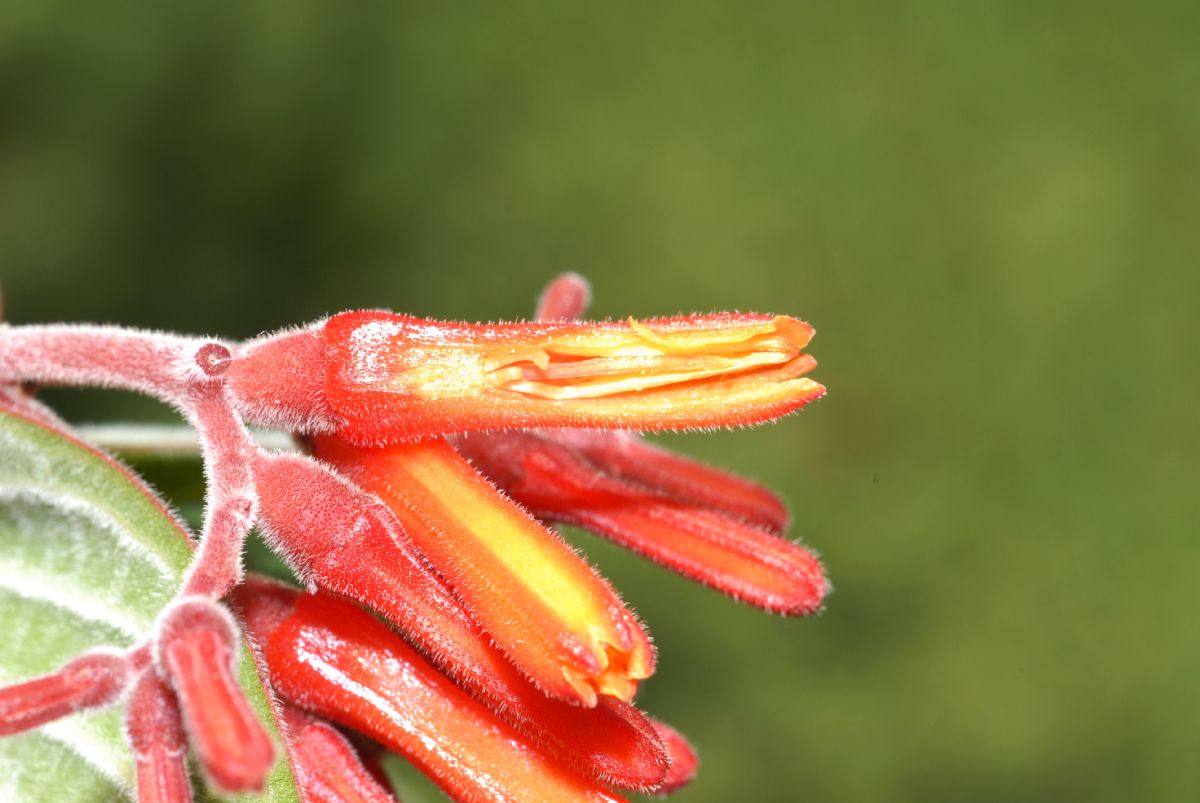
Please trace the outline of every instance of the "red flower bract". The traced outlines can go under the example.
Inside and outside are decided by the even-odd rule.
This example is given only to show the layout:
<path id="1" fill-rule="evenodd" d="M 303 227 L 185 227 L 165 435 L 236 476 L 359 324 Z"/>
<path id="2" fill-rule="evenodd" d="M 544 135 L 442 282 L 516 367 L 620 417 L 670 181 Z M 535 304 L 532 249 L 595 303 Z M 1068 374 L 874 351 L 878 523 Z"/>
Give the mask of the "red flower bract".
<path id="1" fill-rule="evenodd" d="M 825 388 L 805 376 L 816 364 L 804 351 L 814 330 L 793 317 L 725 314 L 595 324 L 576 322 L 591 295 L 584 280 L 570 274 L 553 282 L 538 305 L 541 322 L 486 325 L 435 322 L 384 312 L 351 312 L 242 346 L 107 327 L 0 327 L 0 415 L 15 416 L 69 439 L 68 428 L 20 389 L 45 384 L 96 385 L 146 392 L 179 408 L 199 434 L 208 482 L 202 539 L 185 579 L 144 643 L 82 656 L 54 673 L 0 689 L 0 734 L 16 733 L 73 712 L 129 699 L 126 721 L 141 802 L 190 800 L 185 757 L 190 745 L 210 785 L 225 791 L 262 789 L 277 762 L 286 758 L 305 801 L 385 801 L 391 793 L 332 723 L 358 732 L 408 757 L 458 801 L 620 800 L 612 788 L 669 792 L 691 781 L 697 756 L 682 735 L 630 704 L 656 663 L 647 632 L 611 587 L 542 520 L 579 524 L 733 597 L 775 612 L 801 614 L 818 610 L 829 587 L 816 556 L 782 536 L 789 517 L 777 495 L 751 482 L 651 446 L 627 431 L 753 424 L 785 414 L 822 395 Z M 248 530 L 257 524 L 310 592 L 243 574 L 240 555 Z M 261 679 L 279 696 L 266 723 L 248 702 L 233 663 L 245 627 Z M 271 452 L 252 441 L 246 424 L 283 427 L 297 435 L 309 454 Z M 228 596 L 238 622 L 219 601 Z"/>

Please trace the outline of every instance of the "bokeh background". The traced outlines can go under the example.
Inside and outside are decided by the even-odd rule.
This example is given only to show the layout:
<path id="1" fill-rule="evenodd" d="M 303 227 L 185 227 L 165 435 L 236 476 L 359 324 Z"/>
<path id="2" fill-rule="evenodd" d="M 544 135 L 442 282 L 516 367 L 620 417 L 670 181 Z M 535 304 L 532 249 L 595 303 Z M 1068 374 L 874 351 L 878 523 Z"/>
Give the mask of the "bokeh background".
<path id="1" fill-rule="evenodd" d="M 571 533 L 647 621 L 661 650 L 661 672 L 644 688 L 644 705 L 689 733 L 703 756 L 701 776 L 679 801 L 1192 801 L 1200 799 L 1200 678 L 1197 430 L 1200 219 L 1200 4 L 1063 2 L 460 4 L 275 2 L 190 4 L 19 2 L 0 9 L 0 274 L 9 321 L 89 320 L 243 337 L 345 308 L 386 306 L 419 314 L 475 320 L 526 316 L 543 281 L 568 268 L 593 279 L 597 317 L 733 308 L 792 313 L 812 321 L 828 399 L 771 428 L 663 438 L 677 448 L 762 479 L 792 501 L 796 536 L 820 550 L 837 587 L 824 616 L 793 622 L 741 608 L 579 533 Z M 170 417 L 154 405 L 124 396 L 58 393 L 50 397 L 75 420 Z M 400 768 L 408 802 L 439 799 Z"/>

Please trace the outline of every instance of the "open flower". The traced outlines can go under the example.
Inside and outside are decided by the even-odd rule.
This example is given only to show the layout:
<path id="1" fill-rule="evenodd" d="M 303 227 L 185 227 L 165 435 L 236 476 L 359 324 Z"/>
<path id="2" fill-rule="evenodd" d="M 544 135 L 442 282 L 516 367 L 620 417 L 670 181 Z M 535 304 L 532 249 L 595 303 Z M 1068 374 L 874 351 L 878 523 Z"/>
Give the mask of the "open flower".
<path id="1" fill-rule="evenodd" d="M 748 603 L 782 614 L 808 614 L 818 609 L 830 587 L 814 554 L 781 536 L 790 522 L 786 507 L 774 493 L 756 483 L 651 445 L 635 433 L 572 429 L 470 433 L 453 437 L 452 442 L 475 466 L 539 518 L 581 526 L 637 552 L 677 572 Z M 572 320 L 584 314 L 591 290 L 581 277 L 567 273 L 549 284 L 536 311 L 539 320 Z"/>
<path id="2" fill-rule="evenodd" d="M 517 323 L 488 325 L 438 322 L 384 312 L 341 313 L 308 329 L 269 338 L 252 346 L 231 368 L 231 382 L 237 396 L 258 418 L 282 425 L 304 423 L 309 430 L 335 431 L 346 441 L 370 445 L 427 439 L 449 433 L 504 428 L 579 427 L 651 430 L 754 424 L 784 415 L 823 395 L 824 387 L 805 376 L 817 363 L 803 351 L 814 333 L 809 325 L 790 317 L 743 314 L 716 314 L 652 320 L 599 323 Z M 294 370 L 298 362 L 308 363 L 307 373 Z"/>
<path id="3" fill-rule="evenodd" d="M 683 736 L 634 707 L 638 683 L 653 673 L 656 658 L 646 630 L 606 581 L 540 520 L 580 524 L 701 582 L 768 610 L 802 615 L 818 609 L 829 586 L 814 555 L 781 537 L 789 518 L 778 497 L 758 485 L 653 447 L 627 431 L 758 423 L 794 410 L 825 392 L 806 375 L 816 364 L 804 351 L 814 331 L 796 318 L 726 314 L 593 324 L 575 322 L 589 294 L 583 281 L 565 276 L 546 291 L 536 323 L 476 325 L 427 321 L 385 312 L 351 312 L 243 346 L 103 328 L 37 327 L 0 329 L 0 411 L 71 439 L 65 426 L 15 386 L 43 383 L 98 384 L 148 392 L 180 408 L 200 434 L 208 482 L 204 531 L 189 568 L 141 641 L 83 655 L 50 674 L 0 689 L 0 735 L 26 730 L 68 714 L 129 700 L 125 718 L 141 803 L 190 800 L 186 755 L 191 749 L 208 784 L 224 793 L 262 790 L 283 761 L 305 801 L 386 801 L 391 794 L 339 726 L 405 755 L 458 801 L 619 801 L 618 789 L 668 793 L 691 780 L 697 759 Z M 239 557 L 247 531 L 256 524 L 309 591 L 244 575 Z M 252 442 L 245 424 L 282 426 L 296 434 L 309 454 L 270 451 Z M 248 632 L 251 660 L 275 695 L 256 709 L 236 660 Z M 182 526 L 163 512 L 181 540 L 192 543 Z M 121 469 L 121 480 L 142 489 L 138 478 Z"/>

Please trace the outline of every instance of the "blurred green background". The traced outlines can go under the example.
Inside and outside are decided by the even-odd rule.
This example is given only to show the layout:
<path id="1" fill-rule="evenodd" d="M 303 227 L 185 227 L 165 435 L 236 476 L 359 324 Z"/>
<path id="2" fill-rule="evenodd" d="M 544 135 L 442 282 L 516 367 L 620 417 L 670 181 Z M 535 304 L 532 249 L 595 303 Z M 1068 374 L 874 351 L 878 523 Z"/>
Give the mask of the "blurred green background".
<path id="1" fill-rule="evenodd" d="M 792 622 L 739 607 L 581 534 L 573 534 L 650 625 L 661 651 L 661 671 L 644 689 L 643 704 L 689 734 L 702 754 L 701 776 L 679 801 L 1192 801 L 1200 799 L 1200 673 L 1196 338 L 1200 287 L 1200 4 L 1060 2 L 963 3 L 719 4 L 344 4 L 263 2 L 202 4 L 10 2 L 0 12 L 0 271 L 9 321 L 89 320 L 243 337 L 345 308 L 385 306 L 424 315 L 476 320 L 526 316 L 543 281 L 568 268 L 593 279 L 597 317 L 733 308 L 792 313 L 812 321 L 828 399 L 773 427 L 662 439 L 683 450 L 762 479 L 792 501 L 797 536 L 821 551 L 837 588 L 823 617 Z M 158 407 L 124 397 L 59 393 L 51 396 L 72 419 L 170 417 Z M 436 799 L 406 774 L 407 801 Z"/>

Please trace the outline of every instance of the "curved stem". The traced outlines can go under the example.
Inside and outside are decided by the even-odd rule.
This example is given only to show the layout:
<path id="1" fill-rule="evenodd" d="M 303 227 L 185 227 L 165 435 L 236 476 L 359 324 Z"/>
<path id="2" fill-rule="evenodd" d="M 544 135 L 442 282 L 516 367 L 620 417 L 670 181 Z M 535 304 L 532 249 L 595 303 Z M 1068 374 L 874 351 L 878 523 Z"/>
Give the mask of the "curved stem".
<path id="1" fill-rule="evenodd" d="M 233 410 L 223 385 L 215 383 L 193 387 L 189 397 L 181 400 L 180 405 L 197 432 L 201 443 L 206 483 L 205 516 L 200 547 L 180 593 L 220 598 L 239 582 L 243 572 L 241 556 L 245 540 L 253 524 L 257 506 L 257 494 L 251 467 L 258 450 L 245 426 Z"/>

